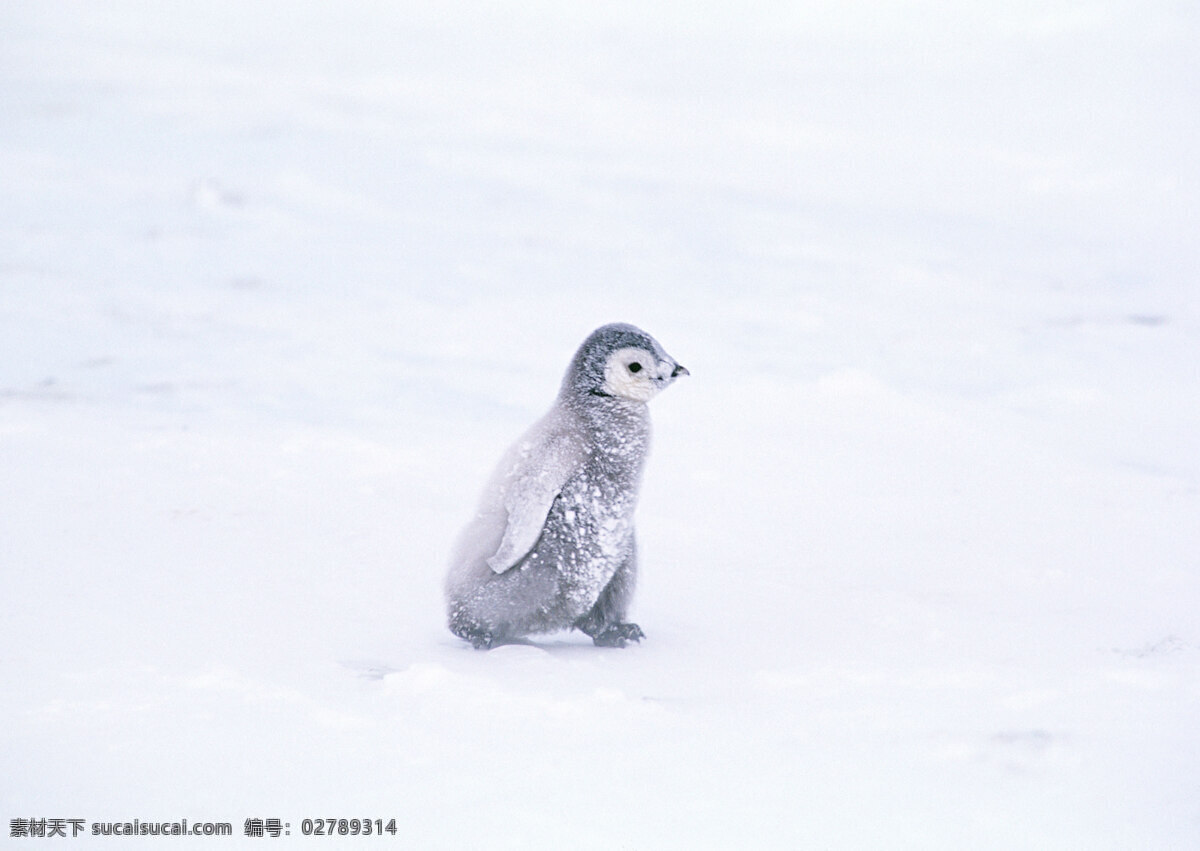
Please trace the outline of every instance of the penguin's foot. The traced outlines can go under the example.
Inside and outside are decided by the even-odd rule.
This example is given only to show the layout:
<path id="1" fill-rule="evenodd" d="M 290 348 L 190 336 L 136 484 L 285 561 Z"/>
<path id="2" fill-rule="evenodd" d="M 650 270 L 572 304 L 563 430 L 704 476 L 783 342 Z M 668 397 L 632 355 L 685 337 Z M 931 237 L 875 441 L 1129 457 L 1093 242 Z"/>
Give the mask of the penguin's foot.
<path id="1" fill-rule="evenodd" d="M 498 639 L 489 632 L 477 632 L 464 637 L 471 642 L 475 650 L 490 650 L 499 643 Z"/>
<path id="2" fill-rule="evenodd" d="M 502 642 L 502 638 L 490 630 L 458 624 L 452 624 L 451 631 L 457 636 L 471 643 L 475 649 L 491 649 Z"/>
<path id="3" fill-rule="evenodd" d="M 638 642 L 645 637 L 644 633 L 638 625 L 633 623 L 616 623 L 610 625 L 602 631 L 592 636 L 595 646 L 618 647 L 625 647 L 629 641 Z"/>

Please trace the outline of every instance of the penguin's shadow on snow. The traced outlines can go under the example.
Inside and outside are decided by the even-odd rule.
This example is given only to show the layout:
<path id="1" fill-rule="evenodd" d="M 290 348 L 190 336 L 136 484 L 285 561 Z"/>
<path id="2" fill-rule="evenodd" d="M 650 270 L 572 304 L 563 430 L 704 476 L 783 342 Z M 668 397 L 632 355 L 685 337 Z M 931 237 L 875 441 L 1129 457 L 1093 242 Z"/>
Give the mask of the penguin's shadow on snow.
<path id="1" fill-rule="evenodd" d="M 505 655 L 505 648 L 531 648 L 558 657 L 574 657 L 593 656 L 597 654 L 604 655 L 631 649 L 636 643 L 632 643 L 623 648 L 596 646 L 591 639 L 585 636 L 581 636 L 574 640 L 567 637 L 537 641 L 526 638 L 510 640 L 493 648 L 489 651 L 478 651 L 468 647 L 463 648 L 479 655 L 491 655 L 499 651 L 501 655 Z"/>
<path id="2" fill-rule="evenodd" d="M 575 637 L 566 636 L 536 640 L 525 637 L 509 639 L 492 647 L 488 650 L 476 649 L 464 642 L 457 642 L 457 647 L 451 642 L 443 642 L 441 646 L 451 648 L 457 653 L 464 653 L 481 658 L 506 656 L 512 653 L 520 653 L 522 648 L 540 651 L 556 657 L 582 657 L 599 655 L 606 656 L 615 653 L 632 650 L 639 642 L 630 642 L 624 648 L 598 646 L 586 634 Z"/>
<path id="3" fill-rule="evenodd" d="M 637 645 L 631 644 L 624 648 L 598 647 L 586 635 L 575 639 L 564 637 L 535 641 L 527 638 L 513 639 L 487 650 L 475 649 L 467 643 L 458 640 L 438 641 L 438 648 L 455 654 L 454 658 L 463 659 L 461 654 L 481 659 L 504 657 L 514 652 L 522 652 L 522 648 L 540 651 L 557 658 L 579 658 L 631 651 Z M 410 663 L 397 665 L 390 662 L 375 660 L 342 660 L 339 664 L 357 678 L 369 680 L 382 680 L 391 674 L 402 672 L 418 659 L 414 658 Z"/>

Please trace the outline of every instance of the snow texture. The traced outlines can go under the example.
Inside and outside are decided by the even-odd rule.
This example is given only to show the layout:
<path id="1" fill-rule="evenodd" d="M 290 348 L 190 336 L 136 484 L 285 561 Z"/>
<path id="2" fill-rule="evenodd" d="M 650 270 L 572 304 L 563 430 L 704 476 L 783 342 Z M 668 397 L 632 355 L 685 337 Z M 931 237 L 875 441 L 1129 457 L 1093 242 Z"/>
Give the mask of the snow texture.
<path id="1" fill-rule="evenodd" d="M 105 821 L 285 819 L 396 818 L 399 834 L 376 843 L 417 848 L 1200 848 L 1200 212 L 1199 7 L 1169 0 L 1040 2 L 562 3 L 105 3 L 11 0 L 0 9 L 0 592 L 0 816 Z M 639 588 L 631 614 L 648 638 L 622 651 L 598 648 L 576 631 L 478 653 L 445 629 L 441 582 L 452 545 L 502 449 L 544 411 L 569 354 L 592 328 L 619 319 L 650 330 L 693 374 L 652 403 L 656 444 L 638 499 Z M 172 846 L 210 848 L 215 838 L 179 839 Z"/>

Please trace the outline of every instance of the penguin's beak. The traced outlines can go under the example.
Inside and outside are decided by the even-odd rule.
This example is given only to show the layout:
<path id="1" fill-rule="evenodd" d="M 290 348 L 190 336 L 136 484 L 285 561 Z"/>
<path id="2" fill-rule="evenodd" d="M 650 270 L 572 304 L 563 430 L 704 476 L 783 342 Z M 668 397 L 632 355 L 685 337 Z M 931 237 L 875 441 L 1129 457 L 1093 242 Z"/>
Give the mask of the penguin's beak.
<path id="1" fill-rule="evenodd" d="M 677 363 L 671 374 L 672 379 L 681 376 L 685 376 L 690 375 L 689 370 L 685 367 Z"/>

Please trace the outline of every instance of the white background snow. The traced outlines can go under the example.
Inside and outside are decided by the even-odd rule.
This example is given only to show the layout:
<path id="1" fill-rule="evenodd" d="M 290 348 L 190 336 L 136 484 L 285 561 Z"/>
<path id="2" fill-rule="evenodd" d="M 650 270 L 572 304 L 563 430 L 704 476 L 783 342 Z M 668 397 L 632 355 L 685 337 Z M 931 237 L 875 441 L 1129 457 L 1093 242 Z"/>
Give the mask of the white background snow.
<path id="1" fill-rule="evenodd" d="M 0 807 L 6 844 L 11 818 L 209 822 L 281 817 L 299 846 L 302 818 L 396 818 L 398 835 L 358 840 L 373 848 L 897 848 L 1180 849 L 1200 847 L 1200 14 L 1188 1 L 687 3 L 9 3 L 0 8 Z M 610 320 L 641 324 L 693 373 L 651 404 L 656 431 L 638 515 L 643 571 L 633 614 L 649 639 L 625 651 L 597 649 L 577 633 L 479 653 L 444 630 L 440 586 L 450 545 L 504 447 L 549 406 L 572 351 L 591 329 Z M 143 839 L 200 849 L 286 840 Z"/>

